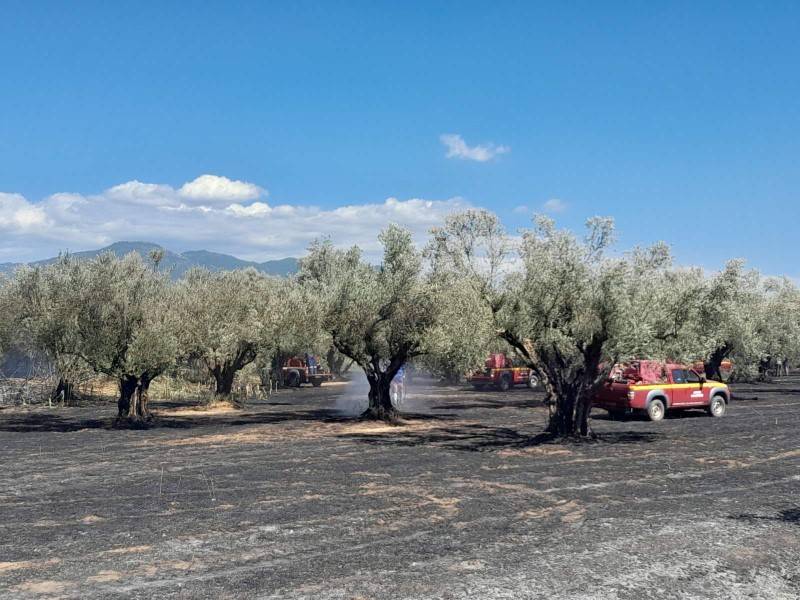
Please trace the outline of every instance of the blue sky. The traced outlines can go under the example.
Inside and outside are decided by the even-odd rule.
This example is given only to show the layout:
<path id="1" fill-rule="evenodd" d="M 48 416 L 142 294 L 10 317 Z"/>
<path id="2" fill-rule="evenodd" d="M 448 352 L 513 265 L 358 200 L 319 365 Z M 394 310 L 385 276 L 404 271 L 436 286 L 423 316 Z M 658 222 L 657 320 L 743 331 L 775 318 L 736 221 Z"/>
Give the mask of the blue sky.
<path id="1" fill-rule="evenodd" d="M 727 257 L 743 257 L 766 272 L 800 276 L 796 241 L 800 211 L 800 4 L 787 2 L 553 3 L 406 2 L 343 3 L 4 2 L 0 27 L 0 232 L 0 260 L 39 258 L 60 248 L 83 249 L 117 239 L 148 239 L 183 249 L 204 247 L 259 259 L 297 252 L 314 232 L 338 234 L 347 242 L 373 238 L 383 216 L 423 229 L 452 207 L 471 205 L 494 209 L 512 229 L 526 224 L 532 211 L 550 210 L 561 224 L 577 229 L 589 215 L 611 215 L 617 220 L 621 247 L 658 240 L 670 242 L 680 262 L 718 268 Z M 205 173 L 223 178 L 220 197 L 209 201 L 221 215 L 179 191 Z M 236 224 L 215 228 L 199 220 L 201 212 L 220 221 L 228 203 L 236 204 Z M 468 151 L 448 158 L 442 134 L 459 134 Z M 491 144 L 502 152 L 482 162 L 468 149 Z M 227 182 L 259 187 L 253 194 L 226 187 Z M 128 182 L 155 185 L 151 188 L 117 187 Z"/>

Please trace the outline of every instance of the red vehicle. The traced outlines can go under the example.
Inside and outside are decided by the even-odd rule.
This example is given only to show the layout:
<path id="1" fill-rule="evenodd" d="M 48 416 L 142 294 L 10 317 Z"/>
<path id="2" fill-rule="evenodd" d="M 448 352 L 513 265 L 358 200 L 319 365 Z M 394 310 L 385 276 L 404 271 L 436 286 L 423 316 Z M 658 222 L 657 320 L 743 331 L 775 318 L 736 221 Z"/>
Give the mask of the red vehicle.
<path id="1" fill-rule="evenodd" d="M 714 381 L 707 381 L 705 377 L 692 368 L 679 364 L 643 360 L 615 366 L 610 377 L 593 399 L 593 406 L 605 409 L 612 415 L 620 415 L 627 412 L 644 411 L 653 422 L 663 419 L 667 410 L 691 408 L 705 408 L 713 417 L 720 417 L 724 415 L 731 397 L 730 390 L 725 383 Z"/>
<path id="2" fill-rule="evenodd" d="M 482 389 L 488 386 L 492 386 L 502 391 L 507 391 L 515 385 L 526 385 L 530 388 L 535 388 L 538 383 L 538 379 L 531 369 L 519 366 L 515 366 L 512 360 L 502 353 L 490 354 L 490 356 L 486 361 L 484 370 L 474 372 L 467 376 L 467 381 L 477 389 Z"/>
<path id="3" fill-rule="evenodd" d="M 288 387 L 298 387 L 303 384 L 310 384 L 316 387 L 321 386 L 323 382 L 333 380 L 333 374 L 323 369 L 319 364 L 319 359 L 312 355 L 306 355 L 304 356 L 296 356 L 288 359 L 282 368 L 283 380 Z"/>

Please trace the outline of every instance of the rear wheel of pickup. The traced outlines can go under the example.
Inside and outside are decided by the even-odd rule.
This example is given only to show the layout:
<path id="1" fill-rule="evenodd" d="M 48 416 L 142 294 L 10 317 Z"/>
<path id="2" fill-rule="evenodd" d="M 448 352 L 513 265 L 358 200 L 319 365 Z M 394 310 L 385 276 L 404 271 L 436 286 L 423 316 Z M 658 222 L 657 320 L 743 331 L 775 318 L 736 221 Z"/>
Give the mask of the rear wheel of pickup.
<path id="1" fill-rule="evenodd" d="M 512 379 L 510 374 L 504 372 L 501 376 L 497 385 L 498 389 L 504 392 L 509 390 L 512 386 Z"/>
<path id="2" fill-rule="evenodd" d="M 534 389 L 538 386 L 539 382 L 539 380 L 537 376 L 532 372 L 531 373 L 528 379 L 527 384 L 528 388 L 533 389 Z"/>
<path id="3" fill-rule="evenodd" d="M 722 395 L 718 394 L 712 398 L 707 410 L 712 417 L 723 417 L 727 409 L 725 399 Z"/>
<path id="4" fill-rule="evenodd" d="M 657 398 L 653 398 L 648 405 L 647 410 L 647 415 L 651 421 L 659 421 L 663 419 L 665 415 L 666 409 L 663 400 Z"/>

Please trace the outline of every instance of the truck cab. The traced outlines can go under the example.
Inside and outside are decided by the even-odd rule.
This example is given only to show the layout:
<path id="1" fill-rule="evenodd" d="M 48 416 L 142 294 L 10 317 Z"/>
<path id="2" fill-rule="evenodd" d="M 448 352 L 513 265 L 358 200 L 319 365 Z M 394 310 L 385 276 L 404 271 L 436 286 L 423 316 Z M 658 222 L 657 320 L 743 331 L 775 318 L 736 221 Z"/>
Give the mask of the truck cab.
<path id="1" fill-rule="evenodd" d="M 653 422 L 663 420 L 667 410 L 697 408 L 705 408 L 713 417 L 720 417 L 725 414 L 730 398 L 730 390 L 724 382 L 706 380 L 704 376 L 692 368 L 682 364 L 643 360 L 614 366 L 608 379 L 593 398 L 593 406 L 607 410 L 613 416 L 639 411 L 644 411 Z"/>
<path id="2" fill-rule="evenodd" d="M 467 376 L 466 380 L 477 389 L 483 389 L 487 387 L 493 387 L 501 391 L 507 391 L 516 385 L 525 385 L 530 388 L 535 388 L 538 383 L 538 378 L 528 367 L 515 364 L 511 358 L 502 353 L 493 353 L 486 359 L 484 369 L 473 372 Z"/>

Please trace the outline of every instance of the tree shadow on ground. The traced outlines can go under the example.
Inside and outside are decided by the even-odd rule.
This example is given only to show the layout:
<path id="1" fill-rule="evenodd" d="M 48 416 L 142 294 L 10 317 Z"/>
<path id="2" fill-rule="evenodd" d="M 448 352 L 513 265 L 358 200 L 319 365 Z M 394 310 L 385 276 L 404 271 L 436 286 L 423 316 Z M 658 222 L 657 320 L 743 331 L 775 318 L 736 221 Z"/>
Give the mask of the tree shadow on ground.
<path id="1" fill-rule="evenodd" d="M 656 441 L 663 435 L 658 433 L 629 431 L 623 432 L 612 432 L 596 435 L 593 440 L 579 441 L 569 438 L 563 438 L 546 433 L 532 435 L 508 428 L 487 426 L 480 424 L 464 424 L 420 431 L 399 430 L 376 434 L 343 434 L 339 437 L 351 439 L 370 445 L 411 447 L 418 446 L 432 446 L 452 450 L 476 452 L 489 452 L 513 449 L 517 450 L 546 445 L 557 446 L 597 442 L 614 444 L 645 443 Z"/>
<path id="2" fill-rule="evenodd" d="M 742 521 L 766 521 L 792 523 L 796 525 L 800 525 L 800 507 L 782 510 L 774 515 L 760 515 L 749 513 L 743 513 L 736 515 L 731 515 L 727 518 Z"/>
<path id="3" fill-rule="evenodd" d="M 613 416 L 609 413 L 605 412 L 595 413 L 591 413 L 591 419 L 597 421 L 636 422 L 649 422 L 649 419 L 645 413 L 635 413 L 625 414 L 618 416 Z M 683 409 L 681 410 L 668 410 L 665 416 L 665 420 L 675 420 L 701 418 L 709 418 L 708 413 L 703 409 Z"/>
<path id="4" fill-rule="evenodd" d="M 539 408 L 545 406 L 543 399 L 539 398 L 511 398 L 496 399 L 482 398 L 468 401 L 439 403 L 431 406 L 431 410 L 464 410 L 518 408 L 516 409 Z"/>
<path id="5" fill-rule="evenodd" d="M 800 395 L 800 389 L 796 388 L 781 388 L 778 383 L 773 387 L 764 387 L 744 388 L 741 394 L 734 392 L 732 394 L 733 400 L 759 400 L 757 396 L 753 397 L 745 394 L 756 394 L 760 393 L 765 394 L 796 395 Z"/>
<path id="6" fill-rule="evenodd" d="M 16 415 L 7 415 L 0 419 L 0 431 L 11 432 L 48 432 L 65 433 L 91 429 L 117 430 L 122 429 L 188 429 L 195 428 L 214 429 L 220 427 L 278 424 L 293 422 L 351 423 L 360 421 L 359 416 L 345 416 L 335 409 L 309 409 L 288 411 L 247 411 L 209 415 L 159 415 L 157 411 L 152 420 L 140 422 L 117 422 L 115 416 L 107 414 L 100 418 L 83 418 L 79 415 L 70 415 L 47 413 L 31 413 Z M 406 415 L 418 420 L 429 420 L 446 421 L 455 418 L 449 415 L 418 414 L 420 415 Z"/>

